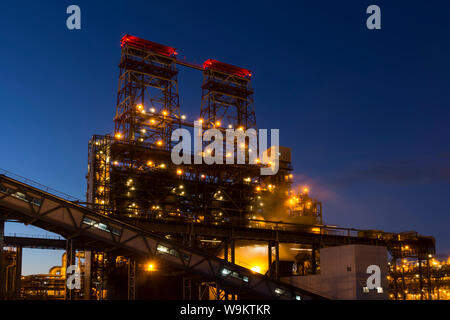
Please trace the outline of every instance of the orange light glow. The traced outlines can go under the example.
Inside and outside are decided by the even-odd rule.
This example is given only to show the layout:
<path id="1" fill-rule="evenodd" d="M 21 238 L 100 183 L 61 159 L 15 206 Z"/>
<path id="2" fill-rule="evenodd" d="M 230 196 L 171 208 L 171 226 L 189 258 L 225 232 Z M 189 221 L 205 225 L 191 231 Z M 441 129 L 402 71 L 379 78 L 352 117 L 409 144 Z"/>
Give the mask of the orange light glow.
<path id="1" fill-rule="evenodd" d="M 261 273 L 261 267 L 259 266 L 253 266 L 251 269 L 252 271 L 257 273 Z"/>

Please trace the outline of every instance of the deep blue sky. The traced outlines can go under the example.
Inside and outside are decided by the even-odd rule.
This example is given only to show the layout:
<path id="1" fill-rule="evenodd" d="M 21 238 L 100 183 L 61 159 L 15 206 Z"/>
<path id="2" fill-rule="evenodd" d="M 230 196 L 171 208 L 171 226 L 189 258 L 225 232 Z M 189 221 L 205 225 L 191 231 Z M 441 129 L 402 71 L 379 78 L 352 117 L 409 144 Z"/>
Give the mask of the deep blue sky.
<path id="1" fill-rule="evenodd" d="M 450 5 L 449 1 L 329 1 L 219 1 L 15 1 L 3 6 L 0 12 L 1 65 L 0 90 L 0 167 L 84 199 L 87 165 L 87 143 L 92 134 L 101 134 L 113 131 L 121 37 L 127 33 L 178 48 L 179 56 L 198 63 L 211 58 L 252 69 L 257 120 L 259 128 L 281 128 L 281 144 L 292 147 L 296 183 L 310 185 L 313 195 L 323 200 L 325 221 L 329 224 L 394 231 L 414 230 L 436 237 L 438 252 L 450 254 L 450 150 L 449 143 L 450 125 L 450 66 L 449 19 Z M 181 110 L 192 119 L 199 114 L 201 73 L 183 68 L 179 75 Z M 382 30 L 370 31 L 365 27 L 366 9 L 369 4 L 379 4 L 382 12 Z M 82 9 L 82 31 L 66 30 L 66 7 L 77 3 Z M 25 261 L 24 272 L 46 272 L 48 261 L 44 263 L 42 252 L 34 251 Z M 9 224 L 7 232 L 38 232 Z M 60 260 L 52 253 L 52 263 Z"/>

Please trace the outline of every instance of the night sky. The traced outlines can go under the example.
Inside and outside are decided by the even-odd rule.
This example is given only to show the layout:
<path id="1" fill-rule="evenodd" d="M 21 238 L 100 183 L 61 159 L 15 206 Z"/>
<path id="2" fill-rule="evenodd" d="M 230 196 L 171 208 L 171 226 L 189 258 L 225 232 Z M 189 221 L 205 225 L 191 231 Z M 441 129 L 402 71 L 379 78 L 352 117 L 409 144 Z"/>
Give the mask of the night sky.
<path id="1" fill-rule="evenodd" d="M 397 232 L 415 230 L 422 234 L 436 236 L 438 253 L 450 253 L 450 125 L 450 41 L 450 1 L 256 1 L 77 1 L 14 1 L 2 6 L 0 13 L 1 50 L 0 105 L 0 167 L 83 199 L 86 191 L 87 143 L 92 135 L 113 132 L 118 81 L 121 37 L 127 33 L 177 48 L 180 57 L 197 63 L 212 58 L 252 70 L 258 128 L 279 128 L 281 144 L 292 148 L 295 184 L 310 186 L 311 194 L 323 201 L 325 223 L 335 225 Z M 181 111 L 192 120 L 199 116 L 202 72 L 180 67 L 179 80 Z M 40 250 L 26 250 L 24 273 L 47 272 L 49 266 L 60 263 L 60 252 L 47 253 Z M 66 8 L 72 4 L 80 5 L 82 14 L 81 30 L 70 31 L 66 27 Z M 366 25 L 366 7 L 375 3 L 381 7 L 381 30 L 367 30 Z M 38 230 L 9 223 L 6 232 L 37 234 Z"/>

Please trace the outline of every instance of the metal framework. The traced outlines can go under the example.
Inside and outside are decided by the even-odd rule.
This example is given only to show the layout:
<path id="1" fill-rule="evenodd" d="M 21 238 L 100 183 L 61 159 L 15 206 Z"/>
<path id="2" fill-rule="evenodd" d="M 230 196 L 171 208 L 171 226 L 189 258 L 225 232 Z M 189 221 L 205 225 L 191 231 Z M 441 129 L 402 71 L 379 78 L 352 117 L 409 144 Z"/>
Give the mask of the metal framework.
<path id="1" fill-rule="evenodd" d="M 279 244 L 285 242 L 301 244 L 312 251 L 306 258 L 311 273 L 317 273 L 316 255 L 320 247 L 357 243 L 387 246 L 395 261 L 406 253 L 402 248 L 407 244 L 413 251 L 410 256 L 420 260 L 434 252 L 434 239 L 418 236 L 406 239 L 401 235 L 352 229 L 332 228 L 322 225 L 322 205 L 303 191 L 296 193 L 292 191 L 292 170 L 290 148 L 280 148 L 280 166 L 278 174 L 273 176 L 260 176 L 261 164 L 225 165 L 189 164 L 173 165 L 170 155 L 172 145 L 171 134 L 175 128 L 191 128 L 195 125 L 180 115 L 177 75 L 177 64 L 203 71 L 201 115 L 204 128 L 215 128 L 225 133 L 226 127 L 247 129 L 256 127 L 250 71 L 210 59 L 200 67 L 177 59 L 174 48 L 127 35 L 122 38 L 119 83 L 114 135 L 96 135 L 89 141 L 87 208 L 55 196 L 52 190 L 44 190 L 0 175 L 0 218 L 15 218 L 58 233 L 71 240 L 65 243 L 68 265 L 75 261 L 74 248 L 88 249 L 89 264 L 85 271 L 90 282 L 84 293 L 87 298 L 96 294 L 98 299 L 106 298 L 105 293 L 110 271 L 119 265 L 118 255 L 126 256 L 128 269 L 128 299 L 136 299 L 137 261 L 154 256 L 174 267 L 196 275 L 184 281 L 183 294 L 189 299 L 197 295 L 192 292 L 199 291 L 198 297 L 235 298 L 235 294 L 245 295 L 250 292 L 257 296 L 275 298 L 317 298 L 308 292 L 278 282 L 280 275 Z M 235 241 L 244 239 L 267 242 L 269 270 L 265 277 L 235 264 Z M 267 214 L 281 209 L 286 211 L 286 220 L 304 223 L 283 223 L 267 221 Z M 59 246 L 61 241 L 38 241 L 41 245 Z M 66 299 L 73 298 L 73 290 L 67 290 Z M 249 145 L 245 142 L 246 156 L 251 152 Z M 0 243 L 5 241 L 0 233 Z M 16 240 L 26 244 L 26 239 Z M 0 261 L 0 270 L 5 265 Z M 222 251 L 223 259 L 218 258 Z"/>
<path id="2" fill-rule="evenodd" d="M 278 299 L 311 299 L 320 297 L 305 290 L 294 287 L 255 273 L 247 269 L 196 249 L 186 247 L 158 235 L 143 228 L 129 224 L 120 220 L 110 218 L 86 208 L 0 174 L 0 214 L 3 219 L 11 218 L 55 232 L 66 238 L 88 243 L 100 251 L 125 256 L 131 259 L 147 259 L 151 257 L 162 260 L 169 265 L 191 272 L 220 283 L 230 291 L 242 291 L 252 293 L 256 296 Z"/>
<path id="3" fill-rule="evenodd" d="M 202 64 L 204 69 L 203 73 L 204 77 L 202 87 L 202 102 L 200 115 L 207 126 L 222 126 L 230 125 L 235 128 L 242 127 L 245 129 L 252 128 L 256 128 L 256 119 L 253 102 L 253 91 L 250 86 L 251 72 L 245 69 L 237 67 L 211 59 L 209 59 Z"/>
<path id="4" fill-rule="evenodd" d="M 121 43 L 122 49 L 120 65 L 119 86 L 117 97 L 117 107 L 115 119 L 115 136 L 126 141 L 139 143 L 144 142 L 160 147 L 164 145 L 170 147 L 171 143 L 171 134 L 175 125 L 173 120 L 180 120 L 178 89 L 175 49 L 129 35 L 124 35 Z M 149 115 L 156 112 L 163 115 L 159 118 L 150 120 Z"/>

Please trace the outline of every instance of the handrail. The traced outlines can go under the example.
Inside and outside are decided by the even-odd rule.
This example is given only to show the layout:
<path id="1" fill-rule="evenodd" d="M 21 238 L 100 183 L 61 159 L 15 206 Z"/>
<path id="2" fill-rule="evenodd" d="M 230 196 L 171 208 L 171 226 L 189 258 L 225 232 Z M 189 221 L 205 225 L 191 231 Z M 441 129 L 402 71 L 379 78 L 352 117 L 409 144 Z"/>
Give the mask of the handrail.
<path id="1" fill-rule="evenodd" d="M 318 234 L 323 234 L 331 231 L 337 233 L 341 232 L 347 234 L 342 234 L 348 236 L 355 232 L 373 231 L 377 230 L 373 230 L 350 228 L 341 227 L 326 225 L 309 225 L 290 222 L 277 221 L 254 219 L 245 219 L 245 221 L 240 218 L 231 218 L 232 225 L 239 224 L 243 222 L 252 222 L 256 223 L 249 228 L 261 229 L 265 229 L 269 228 L 274 230 L 287 231 L 298 228 L 318 228 L 319 230 Z M 86 203 L 77 198 L 42 184 L 9 171 L 0 168 L 0 173 L 6 176 L 36 187 L 47 192 L 58 196 L 66 200 L 80 204 Z M 381 231 L 383 235 L 395 236 L 395 233 Z M 255 225 L 260 223 L 264 226 Z"/>
<path id="2" fill-rule="evenodd" d="M 58 196 L 59 197 L 72 202 L 81 202 L 81 200 L 80 199 L 57 190 L 30 179 L 26 178 L 14 173 L 1 168 L 0 169 L 0 174 L 17 180 L 23 183 L 25 183 L 36 187 L 48 193 L 51 193 Z"/>
<path id="3" fill-rule="evenodd" d="M 65 240 L 65 238 L 58 235 L 53 236 L 51 235 L 43 235 L 31 234 L 13 233 L 5 233 L 5 237 L 17 237 L 24 238 L 41 239 L 60 240 Z"/>

